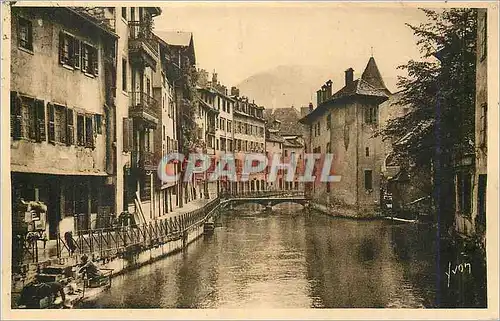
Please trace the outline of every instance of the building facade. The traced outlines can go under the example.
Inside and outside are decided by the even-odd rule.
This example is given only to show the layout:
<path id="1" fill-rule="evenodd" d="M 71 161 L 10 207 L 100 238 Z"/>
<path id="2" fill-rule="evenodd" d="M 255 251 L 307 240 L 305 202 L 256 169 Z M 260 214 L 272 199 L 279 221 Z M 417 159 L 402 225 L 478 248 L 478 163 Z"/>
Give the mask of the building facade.
<path id="1" fill-rule="evenodd" d="M 317 182 L 313 184 L 312 195 L 315 201 L 321 203 L 344 215 L 360 217 L 376 215 L 380 208 L 380 191 L 381 169 L 384 154 L 380 137 L 372 137 L 379 124 L 379 105 L 388 99 L 388 92 L 373 57 L 371 57 L 360 79 L 354 80 L 354 70 L 350 67 L 345 73 L 345 84 L 340 90 L 332 95 L 332 84 L 329 80 L 317 93 L 317 108 L 301 119 L 302 123 L 308 125 L 310 134 L 308 151 L 315 153 L 334 153 L 334 159 L 331 174 L 341 175 L 341 180 L 337 182 Z"/>
<path id="2" fill-rule="evenodd" d="M 231 97 L 234 101 L 233 116 L 233 147 L 235 158 L 238 182 L 233 183 L 232 190 L 237 192 L 256 191 L 260 191 L 266 188 L 265 179 L 266 181 L 266 175 L 264 171 L 259 173 L 250 174 L 248 178 L 242 179 L 243 162 L 246 154 L 255 153 L 263 153 L 266 149 L 264 107 L 256 104 L 247 97 L 240 95 L 238 87 L 231 87 Z"/>
<path id="3" fill-rule="evenodd" d="M 47 8 L 12 7 L 11 78 L 11 162 L 13 233 L 27 221 L 23 212 L 19 210 L 20 201 L 43 201 L 47 206 L 45 238 L 51 240 L 68 231 L 83 231 L 104 225 L 116 208 L 114 182 L 115 166 L 112 148 L 114 140 L 114 78 L 117 36 L 114 30 L 113 8 L 102 10 L 102 14 L 109 18 L 106 24 L 99 23 L 91 13 L 83 9 L 69 7 Z"/>
<path id="4" fill-rule="evenodd" d="M 456 171 L 456 200 L 455 229 L 462 237 L 478 237 L 485 245 L 486 217 L 487 158 L 488 148 L 488 107 L 487 84 L 487 9 L 477 9 L 476 78 L 475 121 L 475 150 L 460 161 L 467 164 Z"/>

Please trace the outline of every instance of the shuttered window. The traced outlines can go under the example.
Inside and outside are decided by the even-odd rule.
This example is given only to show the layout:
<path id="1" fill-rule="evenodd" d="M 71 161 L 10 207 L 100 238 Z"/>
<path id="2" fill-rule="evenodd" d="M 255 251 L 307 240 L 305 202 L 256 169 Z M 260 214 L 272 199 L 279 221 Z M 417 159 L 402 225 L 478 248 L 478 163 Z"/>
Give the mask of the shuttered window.
<path id="1" fill-rule="evenodd" d="M 20 96 L 15 92 L 11 92 L 11 114 L 10 112 L 11 118 L 11 137 L 13 137 L 13 139 L 18 139 L 22 138 L 22 111 L 21 113 L 22 107 L 22 100 Z"/>
<path id="2" fill-rule="evenodd" d="M 133 120 L 130 118 L 123 118 L 123 151 L 125 152 L 129 152 L 133 150 Z"/>
<path id="3" fill-rule="evenodd" d="M 78 146 L 85 146 L 85 120 L 83 115 L 82 114 L 78 114 L 77 117 L 77 142 Z"/>
<path id="4" fill-rule="evenodd" d="M 66 144 L 67 121 L 67 119 L 66 121 L 67 113 L 65 106 L 55 105 L 54 109 L 55 119 L 54 123 L 55 127 L 55 141 L 57 142 Z"/>
<path id="5" fill-rule="evenodd" d="M 68 108 L 67 110 L 66 121 L 66 144 L 69 145 L 74 145 L 74 115 L 73 110 L 72 110 Z"/>
<path id="6" fill-rule="evenodd" d="M 88 148 L 94 148 L 94 133 L 93 120 L 93 116 L 91 115 L 86 115 L 85 120 L 85 146 Z"/>
<path id="7" fill-rule="evenodd" d="M 35 122 L 36 132 L 36 140 L 37 142 L 41 142 L 46 140 L 45 118 L 45 108 L 44 101 L 42 100 L 36 100 L 35 103 L 36 123 Z"/>
<path id="8" fill-rule="evenodd" d="M 47 106 L 47 110 L 48 128 L 48 139 L 50 143 L 54 143 L 56 134 L 55 133 L 55 112 L 54 105 L 48 102 Z"/>

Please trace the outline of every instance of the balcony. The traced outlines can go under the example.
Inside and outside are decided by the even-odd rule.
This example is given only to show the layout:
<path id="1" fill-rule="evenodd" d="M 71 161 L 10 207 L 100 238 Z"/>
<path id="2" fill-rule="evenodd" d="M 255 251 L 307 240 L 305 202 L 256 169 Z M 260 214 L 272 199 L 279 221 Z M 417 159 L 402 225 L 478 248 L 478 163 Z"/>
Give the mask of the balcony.
<path id="1" fill-rule="evenodd" d="M 152 30 L 152 22 L 131 21 L 128 23 L 129 27 L 129 54 L 132 61 L 139 64 L 145 64 L 147 65 L 156 71 L 156 66 L 159 58 L 158 47 L 158 43 L 154 40 Z"/>
<path id="2" fill-rule="evenodd" d="M 135 168 L 137 168 L 145 170 L 153 170 L 151 171 L 157 170 L 157 169 L 159 162 L 159 157 L 156 156 L 153 152 L 143 151 L 135 151 L 133 152 L 132 153 L 132 163 Z"/>
<path id="3" fill-rule="evenodd" d="M 158 123 L 161 116 L 161 112 L 159 106 L 158 101 L 146 93 L 142 92 L 130 92 L 129 95 L 130 102 L 129 109 L 129 117 L 140 118 L 148 122 L 154 126 L 151 127 L 155 127 Z"/>

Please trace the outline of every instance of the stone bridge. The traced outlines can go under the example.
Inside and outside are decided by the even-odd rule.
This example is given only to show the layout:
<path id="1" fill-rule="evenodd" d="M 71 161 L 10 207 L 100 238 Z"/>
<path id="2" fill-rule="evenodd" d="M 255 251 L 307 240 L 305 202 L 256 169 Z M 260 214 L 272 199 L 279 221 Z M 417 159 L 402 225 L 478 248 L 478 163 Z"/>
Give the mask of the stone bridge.
<path id="1" fill-rule="evenodd" d="M 221 195 L 221 202 L 224 207 L 231 206 L 235 206 L 247 203 L 259 204 L 270 210 L 274 206 L 283 203 L 294 203 L 299 204 L 305 207 L 309 206 L 309 199 L 305 195 L 303 191 L 260 191 L 258 192 L 230 193 Z"/>

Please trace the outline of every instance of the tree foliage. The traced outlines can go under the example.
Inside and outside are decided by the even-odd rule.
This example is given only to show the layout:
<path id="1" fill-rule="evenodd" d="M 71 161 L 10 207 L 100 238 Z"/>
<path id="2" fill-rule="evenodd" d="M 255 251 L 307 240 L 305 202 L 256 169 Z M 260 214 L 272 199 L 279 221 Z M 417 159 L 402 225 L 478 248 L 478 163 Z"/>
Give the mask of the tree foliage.
<path id="1" fill-rule="evenodd" d="M 421 61 L 410 60 L 407 64 L 399 67 L 407 72 L 407 77 L 398 77 L 401 99 L 396 103 L 410 107 L 410 112 L 403 116 L 389 121 L 387 125 L 379 133 L 385 140 L 390 138 L 396 158 L 404 166 L 410 163 L 409 172 L 420 176 L 424 172 L 432 171 L 431 190 L 436 220 L 444 230 L 451 227 L 454 221 L 454 175 L 453 162 L 465 154 L 473 152 L 474 134 L 476 43 L 476 8 L 459 8 L 439 11 L 423 10 L 429 20 L 417 26 L 407 25 L 418 39 L 417 44 L 422 55 Z"/>
<path id="2" fill-rule="evenodd" d="M 394 143 L 393 149 L 400 159 L 408 160 L 420 167 L 429 164 L 430 160 L 448 163 L 450 159 L 471 151 L 474 140 L 475 65 L 476 61 L 476 9 L 466 8 L 444 10 L 440 12 L 423 9 L 429 21 L 417 26 L 407 24 L 418 38 L 417 44 L 422 55 L 422 61 L 411 60 L 399 68 L 407 71 L 407 77 L 399 77 L 398 86 L 401 90 L 401 99 L 398 103 L 411 106 L 411 112 L 402 117 L 391 120 L 380 132 L 384 139 L 391 139 Z"/>

